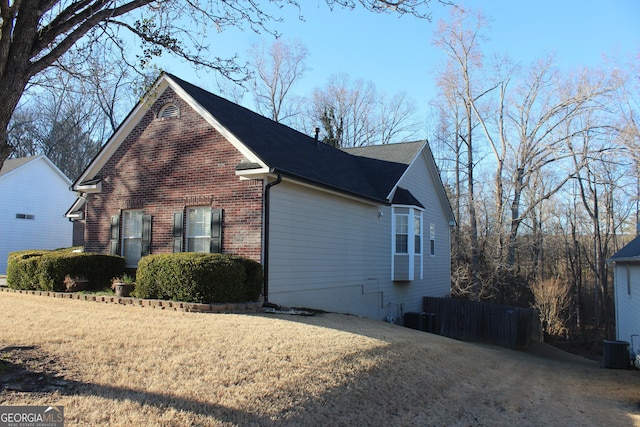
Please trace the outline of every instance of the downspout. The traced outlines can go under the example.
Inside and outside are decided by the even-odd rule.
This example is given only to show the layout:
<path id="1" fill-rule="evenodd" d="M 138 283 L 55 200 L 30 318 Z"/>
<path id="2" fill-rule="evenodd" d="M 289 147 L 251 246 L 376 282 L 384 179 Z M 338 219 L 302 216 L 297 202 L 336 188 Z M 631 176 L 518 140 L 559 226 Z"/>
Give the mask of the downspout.
<path id="1" fill-rule="evenodd" d="M 271 305 L 268 301 L 268 293 L 269 289 L 268 285 L 269 281 L 269 237 L 270 223 L 269 225 L 270 217 L 270 189 L 274 186 L 280 184 L 282 181 L 282 176 L 278 173 L 276 180 L 268 183 L 265 188 L 264 212 L 264 268 L 263 266 L 264 274 L 264 279 L 263 294 L 264 300 L 263 304 L 266 308 Z"/>

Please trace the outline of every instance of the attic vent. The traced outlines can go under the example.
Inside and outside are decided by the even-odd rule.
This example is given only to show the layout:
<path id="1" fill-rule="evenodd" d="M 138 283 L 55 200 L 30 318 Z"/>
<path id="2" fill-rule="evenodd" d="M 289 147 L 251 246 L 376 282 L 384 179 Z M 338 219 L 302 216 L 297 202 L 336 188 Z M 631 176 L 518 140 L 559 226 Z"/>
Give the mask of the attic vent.
<path id="1" fill-rule="evenodd" d="M 177 105 L 173 103 L 168 103 L 162 106 L 162 107 L 158 113 L 157 118 L 159 119 L 170 118 L 174 118 L 179 117 L 179 109 Z"/>

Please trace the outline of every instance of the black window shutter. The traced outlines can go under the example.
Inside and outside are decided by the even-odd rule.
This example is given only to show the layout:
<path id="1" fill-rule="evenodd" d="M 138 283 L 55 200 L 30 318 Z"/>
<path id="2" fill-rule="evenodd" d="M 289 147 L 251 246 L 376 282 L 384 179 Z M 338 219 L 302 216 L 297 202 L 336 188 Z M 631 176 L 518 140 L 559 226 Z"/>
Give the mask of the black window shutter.
<path id="1" fill-rule="evenodd" d="M 111 217 L 110 225 L 111 229 L 110 234 L 110 255 L 119 255 L 118 246 L 119 248 L 119 226 L 120 214 Z"/>
<path id="2" fill-rule="evenodd" d="M 142 249 L 141 256 L 145 256 L 150 254 L 151 236 L 151 231 L 152 215 L 143 215 L 142 218 Z"/>
<path id="3" fill-rule="evenodd" d="M 222 231 L 223 213 L 222 209 L 212 209 L 211 222 L 211 240 L 210 253 L 222 253 Z"/>
<path id="4" fill-rule="evenodd" d="M 182 252 L 183 230 L 183 212 L 176 212 L 173 216 L 173 252 L 175 253 Z"/>

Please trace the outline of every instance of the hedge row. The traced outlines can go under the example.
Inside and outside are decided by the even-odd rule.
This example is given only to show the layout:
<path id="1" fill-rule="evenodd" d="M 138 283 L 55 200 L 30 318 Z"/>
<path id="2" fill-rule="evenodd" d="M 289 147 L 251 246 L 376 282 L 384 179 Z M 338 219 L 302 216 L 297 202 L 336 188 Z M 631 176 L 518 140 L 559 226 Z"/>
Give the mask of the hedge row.
<path id="1" fill-rule="evenodd" d="M 262 292 L 263 273 L 261 264 L 252 260 L 225 254 L 185 253 L 156 254 L 143 257 L 139 262 L 136 277 L 136 285 L 132 296 L 139 298 L 168 299 L 179 301 L 202 303 L 234 302 L 243 301 L 256 301 Z"/>
<path id="2" fill-rule="evenodd" d="M 40 290 L 61 292 L 65 290 L 64 278 L 68 275 L 74 277 L 85 277 L 88 281 L 89 290 L 99 290 L 109 286 L 112 278 L 123 274 L 126 260 L 122 257 L 94 253 L 74 252 L 72 247 L 55 250 L 29 250 L 10 253 L 8 257 L 7 270 L 7 285 L 13 289 Z"/>

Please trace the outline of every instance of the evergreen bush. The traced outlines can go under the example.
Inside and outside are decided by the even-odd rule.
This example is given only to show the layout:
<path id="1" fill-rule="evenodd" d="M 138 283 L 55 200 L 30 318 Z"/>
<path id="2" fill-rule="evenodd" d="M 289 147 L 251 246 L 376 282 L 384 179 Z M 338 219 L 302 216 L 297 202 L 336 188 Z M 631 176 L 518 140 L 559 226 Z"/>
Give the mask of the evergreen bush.
<path id="1" fill-rule="evenodd" d="M 156 254 L 143 257 L 138 264 L 136 284 L 133 296 L 140 298 L 157 298 L 188 302 L 207 303 L 234 302 L 256 300 L 260 294 L 262 281 L 262 266 L 257 262 L 226 254 L 186 253 Z"/>
<path id="2" fill-rule="evenodd" d="M 88 278 L 90 290 L 98 290 L 109 286 L 111 278 L 124 273 L 125 261 L 123 257 L 93 253 L 75 252 L 70 248 L 47 251 L 23 251 L 10 253 L 8 260 L 7 273 L 7 283 L 10 288 L 17 289 L 42 290 L 62 292 L 66 289 L 64 281 L 66 276 Z"/>

